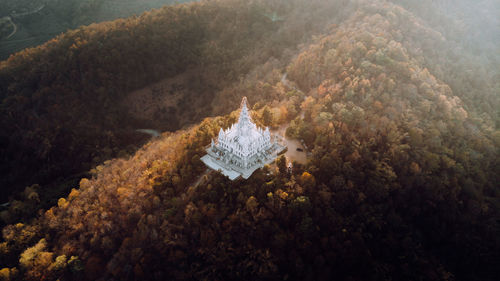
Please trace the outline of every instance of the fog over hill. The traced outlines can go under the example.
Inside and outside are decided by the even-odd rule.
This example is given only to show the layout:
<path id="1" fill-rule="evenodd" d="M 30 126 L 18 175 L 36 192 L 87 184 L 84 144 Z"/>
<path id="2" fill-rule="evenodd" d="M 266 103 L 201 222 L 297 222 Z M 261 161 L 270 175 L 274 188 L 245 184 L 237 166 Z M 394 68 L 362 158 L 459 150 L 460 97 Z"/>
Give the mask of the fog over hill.
<path id="1" fill-rule="evenodd" d="M 39 45 L 60 34 L 83 25 L 111 20 L 119 18 L 125 18 L 134 15 L 140 15 L 145 11 L 176 3 L 188 2 L 187 1 L 161 0 L 64 0 L 3 0 L 0 4 L 0 18 L 5 20 L 0 20 L 0 60 L 4 60 L 11 54 L 19 51 L 25 48 Z"/>
<path id="2" fill-rule="evenodd" d="M 496 280 L 500 274 L 500 124 L 499 5 L 497 1 L 317 0 L 218 0 L 171 5 L 136 16 L 80 27 L 66 32 L 40 46 L 23 50 L 0 63 L 0 185 L 5 205 L 1 205 L 0 279 L 10 280 L 486 280 Z M 247 96 L 251 116 L 258 126 L 284 131 L 288 139 L 305 144 L 306 163 L 294 162 L 290 172 L 283 157 L 255 172 L 248 180 L 231 180 L 207 168 L 200 159 L 216 134 L 236 122 L 241 98 Z"/>

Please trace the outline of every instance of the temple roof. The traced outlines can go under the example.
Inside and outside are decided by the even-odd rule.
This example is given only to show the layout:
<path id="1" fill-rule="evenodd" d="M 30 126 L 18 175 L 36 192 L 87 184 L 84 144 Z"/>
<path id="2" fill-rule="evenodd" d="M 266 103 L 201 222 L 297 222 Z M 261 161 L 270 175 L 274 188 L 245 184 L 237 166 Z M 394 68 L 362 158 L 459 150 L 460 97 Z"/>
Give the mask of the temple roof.
<path id="1" fill-rule="evenodd" d="M 239 118 L 237 123 L 233 125 L 230 129 L 226 131 L 226 137 L 231 140 L 238 143 L 242 146 L 244 150 L 252 143 L 256 141 L 263 136 L 263 130 L 259 128 L 253 123 L 248 110 L 247 103 L 247 98 L 243 97 L 241 104 L 241 109 Z"/>

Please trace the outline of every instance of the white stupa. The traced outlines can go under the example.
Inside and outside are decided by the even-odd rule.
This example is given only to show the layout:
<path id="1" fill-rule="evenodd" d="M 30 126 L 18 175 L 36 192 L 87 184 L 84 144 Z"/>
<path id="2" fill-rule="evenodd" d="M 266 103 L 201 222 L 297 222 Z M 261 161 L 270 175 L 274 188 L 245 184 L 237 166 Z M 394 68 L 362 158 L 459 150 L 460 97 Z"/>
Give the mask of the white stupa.
<path id="1" fill-rule="evenodd" d="M 216 141 L 212 140 L 211 144 L 207 149 L 207 154 L 200 159 L 210 168 L 221 172 L 232 180 L 241 177 L 247 180 L 254 171 L 268 163 L 272 163 L 279 153 L 283 151 L 286 147 L 281 136 L 271 134 L 268 127 L 264 129 L 258 128 L 252 121 L 248 111 L 246 97 L 244 97 L 241 103 L 241 110 L 238 122 L 226 130 L 220 129 L 218 137 Z"/>

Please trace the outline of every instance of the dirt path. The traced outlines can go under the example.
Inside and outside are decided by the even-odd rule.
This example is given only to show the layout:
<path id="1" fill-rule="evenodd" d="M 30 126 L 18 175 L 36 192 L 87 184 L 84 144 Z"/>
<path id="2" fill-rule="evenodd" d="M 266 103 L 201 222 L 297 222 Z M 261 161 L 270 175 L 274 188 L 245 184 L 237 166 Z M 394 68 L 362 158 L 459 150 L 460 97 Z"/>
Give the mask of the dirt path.
<path id="1" fill-rule="evenodd" d="M 204 173 L 201 174 L 197 179 L 193 185 L 194 188 L 195 186 L 195 188 L 199 186 L 204 178 L 206 176 L 210 174 L 212 170 L 208 168 L 207 168 Z"/>
<path id="2" fill-rule="evenodd" d="M 291 84 L 289 80 L 287 78 L 287 73 L 284 73 L 281 79 L 281 82 L 284 86 L 294 90 L 300 93 L 304 94 L 305 93 L 301 91 L 301 90 L 296 87 L 292 85 Z"/>
<path id="3" fill-rule="evenodd" d="M 273 132 L 278 134 L 284 137 L 285 144 L 287 147 L 287 151 L 285 152 L 285 156 L 291 161 L 295 161 L 302 164 L 306 164 L 307 160 L 307 155 L 306 150 L 302 143 L 299 140 L 286 137 L 286 129 L 288 128 L 289 124 L 285 124 L 277 128 L 279 129 Z"/>
<path id="4" fill-rule="evenodd" d="M 302 143 L 298 140 L 286 137 L 286 130 L 289 126 L 289 124 L 285 124 L 280 126 L 276 132 L 284 137 L 285 142 L 287 147 L 287 151 L 285 155 L 289 160 L 299 162 L 297 163 L 306 164 L 307 160 L 307 154 L 306 149 Z M 287 73 L 284 73 L 281 79 L 281 83 L 286 87 L 294 90 L 300 93 L 305 94 L 301 90 L 292 85 L 287 78 Z M 300 115 L 303 120 L 304 117 L 304 112 L 301 110 Z"/>

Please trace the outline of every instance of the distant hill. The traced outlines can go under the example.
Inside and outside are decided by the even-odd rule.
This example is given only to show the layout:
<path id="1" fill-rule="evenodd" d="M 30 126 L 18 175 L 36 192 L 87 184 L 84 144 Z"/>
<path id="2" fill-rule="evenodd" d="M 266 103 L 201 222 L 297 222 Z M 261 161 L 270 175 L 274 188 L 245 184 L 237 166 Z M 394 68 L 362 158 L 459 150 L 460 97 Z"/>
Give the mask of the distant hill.
<path id="1" fill-rule="evenodd" d="M 4 23 L 0 22 L 0 30 L 3 28 L 10 32 L 0 32 L 0 60 L 4 60 L 10 55 L 25 48 L 32 47 L 44 43 L 50 39 L 70 29 L 76 28 L 82 25 L 112 20 L 119 18 L 125 18 L 135 14 L 138 15 L 149 10 L 176 3 L 188 2 L 186 1 L 160 0 L 144 0 L 142 1 L 130 0 L 32 0 L 28 1 L 8 0 L 4 0 L 0 5 L 0 18 L 5 17 L 10 17 L 15 25 L 15 27 L 9 23 Z M 15 30 L 15 34 L 10 33 Z"/>
<path id="2" fill-rule="evenodd" d="M 495 280 L 499 277 L 500 241 L 500 113 L 498 54 L 465 46 L 459 25 L 435 24 L 436 17 L 425 17 L 426 6 L 402 6 L 396 1 L 373 0 L 351 1 L 254 1 L 224 0 L 176 5 L 131 18 L 79 28 L 62 35 L 44 45 L 18 53 L 0 64 L 0 88 L 3 100 L 0 109 L 0 135 L 3 184 L 18 192 L 0 214 L 6 225 L 0 245 L 0 277 L 5 279 L 44 280 L 481 280 Z M 255 172 L 248 180 L 231 181 L 216 172 L 207 172 L 200 158 L 217 132 L 235 122 L 238 112 L 233 112 L 243 95 L 248 97 L 256 123 L 285 128 L 287 136 L 305 142 L 309 155 L 307 165 L 295 163 L 290 174 L 280 161 Z M 47 184 L 59 176 L 63 178 L 94 166 L 88 176 L 49 208 L 36 213 Z M 118 151 L 141 142 L 132 138 L 137 127 L 169 130 L 132 153 L 118 156 Z M 434 10 L 447 20 L 447 9 Z"/>

